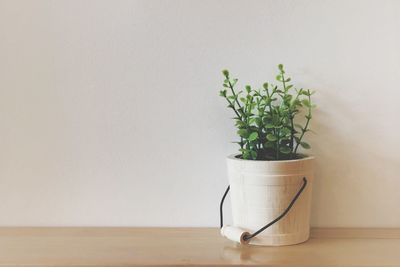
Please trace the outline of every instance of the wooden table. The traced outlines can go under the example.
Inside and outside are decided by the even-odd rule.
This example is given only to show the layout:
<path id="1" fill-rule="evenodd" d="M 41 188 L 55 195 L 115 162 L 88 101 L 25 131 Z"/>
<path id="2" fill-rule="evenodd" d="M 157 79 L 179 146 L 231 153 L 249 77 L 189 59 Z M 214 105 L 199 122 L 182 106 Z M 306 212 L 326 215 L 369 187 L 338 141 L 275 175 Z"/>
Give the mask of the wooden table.
<path id="1" fill-rule="evenodd" d="M 186 265 L 199 266 L 261 265 L 266 266 L 370 266 L 400 266 L 400 229 L 312 229 L 312 239 L 303 244 L 283 247 L 254 247 L 237 245 L 232 242 L 221 237 L 218 229 L 214 228 L 0 228 L 0 266 L 32 267 L 37 266 L 46 267 L 107 266 L 111 267 L 152 266 L 182 266 Z"/>

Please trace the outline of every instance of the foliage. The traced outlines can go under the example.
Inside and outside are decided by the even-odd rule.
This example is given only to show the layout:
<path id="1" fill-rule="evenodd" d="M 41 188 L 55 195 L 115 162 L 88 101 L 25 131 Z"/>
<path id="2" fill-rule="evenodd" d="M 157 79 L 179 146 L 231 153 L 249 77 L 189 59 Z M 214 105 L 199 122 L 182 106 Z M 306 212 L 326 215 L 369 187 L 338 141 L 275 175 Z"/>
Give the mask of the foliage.
<path id="1" fill-rule="evenodd" d="M 254 90 L 250 85 L 245 85 L 245 92 L 234 89 L 239 79 L 232 79 L 228 70 L 223 70 L 222 72 L 225 78 L 223 85 L 224 89 L 220 91 L 220 95 L 228 101 L 228 108 L 232 109 L 235 114 L 234 120 L 240 140 L 238 143 L 240 147 L 241 156 L 243 159 L 260 160 L 283 160 L 300 158 L 302 156 L 297 152 L 300 146 L 305 149 L 309 149 L 310 145 L 302 140 L 306 132 L 309 132 L 309 124 L 312 117 L 312 110 L 315 106 L 311 101 L 311 97 L 314 92 L 307 89 L 296 89 L 291 83 L 291 79 L 286 75 L 283 65 L 278 65 L 279 73 L 276 77 L 279 86 L 269 83 L 264 83 L 262 88 Z M 303 126 L 297 123 L 298 118 L 304 109 L 305 113 Z"/>

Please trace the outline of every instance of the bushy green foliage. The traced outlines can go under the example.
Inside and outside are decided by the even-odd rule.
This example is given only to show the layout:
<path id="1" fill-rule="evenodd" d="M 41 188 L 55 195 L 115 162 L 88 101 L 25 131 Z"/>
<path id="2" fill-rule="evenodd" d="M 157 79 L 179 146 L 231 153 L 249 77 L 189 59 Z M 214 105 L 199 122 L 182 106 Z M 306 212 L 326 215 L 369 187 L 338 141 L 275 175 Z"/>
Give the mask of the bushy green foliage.
<path id="1" fill-rule="evenodd" d="M 313 92 L 308 89 L 296 89 L 291 83 L 291 79 L 286 75 L 283 65 L 278 65 L 279 73 L 276 77 L 279 86 L 269 83 L 264 83 L 261 89 L 252 89 L 250 85 L 245 85 L 245 92 L 241 91 L 236 91 L 235 87 L 238 80 L 231 77 L 228 70 L 223 70 L 222 72 L 225 78 L 223 85 L 224 89 L 220 91 L 220 95 L 228 101 L 228 108 L 232 109 L 236 116 L 234 118 L 237 129 L 237 133 L 240 137 L 240 141 L 238 142 L 243 159 L 260 160 L 283 160 L 300 158 L 298 151 L 299 146 L 305 149 L 309 149 L 310 145 L 303 141 L 304 134 L 309 131 L 309 124 L 312 117 L 312 109 L 316 106 L 312 104 L 311 99 Z M 303 121 L 303 125 L 298 124 L 296 121 L 304 114 Z"/>

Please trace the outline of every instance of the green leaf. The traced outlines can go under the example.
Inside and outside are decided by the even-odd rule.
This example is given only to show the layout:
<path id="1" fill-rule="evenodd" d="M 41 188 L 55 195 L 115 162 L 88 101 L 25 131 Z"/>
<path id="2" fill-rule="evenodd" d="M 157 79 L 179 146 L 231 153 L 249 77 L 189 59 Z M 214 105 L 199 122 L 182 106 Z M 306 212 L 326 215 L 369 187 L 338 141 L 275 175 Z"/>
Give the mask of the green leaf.
<path id="1" fill-rule="evenodd" d="M 302 106 L 301 101 L 297 99 L 296 99 L 292 102 L 292 106 L 296 107 L 297 106 Z"/>
<path id="2" fill-rule="evenodd" d="M 267 123 L 265 127 L 268 129 L 270 129 L 274 128 L 274 125 L 270 123 L 268 123 L 268 125 Z"/>
<path id="3" fill-rule="evenodd" d="M 255 119 L 255 123 L 259 128 L 261 126 L 262 122 L 261 123 L 261 118 L 260 117 L 256 117 Z"/>
<path id="4" fill-rule="evenodd" d="M 244 127 L 247 125 L 242 121 L 240 120 L 236 120 L 236 121 L 235 125 L 239 127 Z"/>
<path id="5" fill-rule="evenodd" d="M 237 132 L 238 135 L 244 138 L 247 138 L 249 135 L 249 133 L 247 129 L 239 129 Z"/>
<path id="6" fill-rule="evenodd" d="M 277 81 L 282 81 L 282 76 L 281 75 L 277 75 L 276 78 Z"/>
<path id="7" fill-rule="evenodd" d="M 288 147 L 280 147 L 280 149 L 279 149 L 281 153 L 285 154 L 289 154 L 291 151 L 292 150 Z"/>
<path id="8" fill-rule="evenodd" d="M 249 92 L 250 94 L 251 88 L 251 86 L 250 85 L 246 85 L 245 88 L 248 94 Z"/>
<path id="9" fill-rule="evenodd" d="M 249 141 L 253 141 L 257 139 L 258 137 L 258 133 L 257 132 L 253 132 L 249 135 L 248 139 Z"/>
<path id="10" fill-rule="evenodd" d="M 268 140 L 273 142 L 277 140 L 277 137 L 276 136 L 272 134 L 269 134 L 266 136 L 267 140 Z"/>
<path id="11" fill-rule="evenodd" d="M 308 99 L 304 99 L 301 101 L 303 105 L 307 107 L 311 107 L 311 105 Z"/>
<path id="12" fill-rule="evenodd" d="M 282 137 L 281 136 L 281 140 L 290 140 L 291 139 L 290 135 Z"/>
<path id="13" fill-rule="evenodd" d="M 257 159 L 257 152 L 253 150 L 251 150 L 250 153 L 251 157 L 253 160 Z"/>
<path id="14" fill-rule="evenodd" d="M 230 76 L 229 75 L 229 71 L 225 69 L 223 71 L 222 69 L 222 74 L 226 77 Z"/>
<path id="15" fill-rule="evenodd" d="M 305 149 L 310 149 L 311 147 L 308 143 L 304 142 L 301 142 L 300 145 Z"/>
<path id="16" fill-rule="evenodd" d="M 265 148 L 274 148 L 275 147 L 275 143 L 273 142 L 266 142 L 264 145 Z"/>
<path id="17" fill-rule="evenodd" d="M 284 136 L 289 135 L 291 132 L 292 131 L 288 128 L 285 127 L 280 130 L 280 134 Z"/>

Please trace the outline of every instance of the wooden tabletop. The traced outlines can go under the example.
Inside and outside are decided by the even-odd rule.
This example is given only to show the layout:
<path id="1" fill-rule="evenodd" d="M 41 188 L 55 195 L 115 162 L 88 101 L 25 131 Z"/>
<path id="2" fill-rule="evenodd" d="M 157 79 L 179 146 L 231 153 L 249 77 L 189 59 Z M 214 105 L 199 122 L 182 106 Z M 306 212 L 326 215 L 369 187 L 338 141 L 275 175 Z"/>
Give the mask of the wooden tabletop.
<path id="1" fill-rule="evenodd" d="M 49 267 L 103 266 L 114 267 L 153 266 L 182 266 L 186 265 L 199 266 L 261 265 L 266 266 L 368 266 L 400 266 L 400 229 L 334 229 L 312 229 L 312 239 L 303 244 L 283 247 L 261 247 L 241 246 L 223 238 L 219 234 L 219 230 L 215 228 L 0 228 L 0 266 L 36 267 L 34 266 Z"/>

